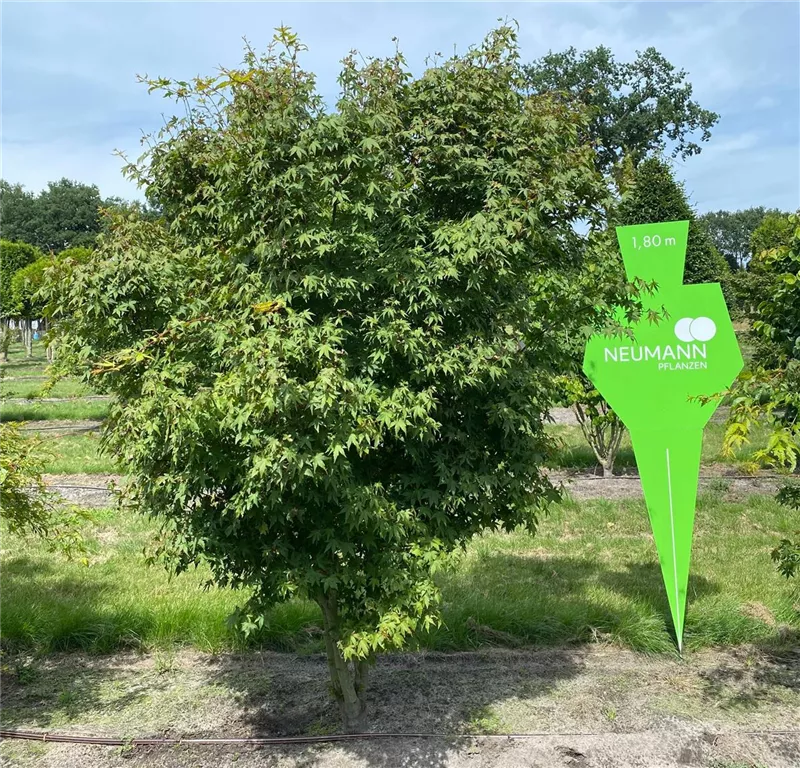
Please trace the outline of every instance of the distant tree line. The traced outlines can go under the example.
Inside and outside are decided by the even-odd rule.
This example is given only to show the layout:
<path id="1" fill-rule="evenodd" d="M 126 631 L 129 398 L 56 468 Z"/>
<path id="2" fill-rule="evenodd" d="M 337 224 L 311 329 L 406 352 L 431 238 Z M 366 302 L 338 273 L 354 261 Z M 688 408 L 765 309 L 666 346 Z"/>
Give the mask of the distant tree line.
<path id="1" fill-rule="evenodd" d="M 136 210 L 146 217 L 155 218 L 159 215 L 157 210 L 148 204 L 125 200 L 119 197 L 102 198 L 97 186 L 63 178 L 58 181 L 49 182 L 47 188 L 36 194 L 25 189 L 23 185 L 0 179 L 0 233 L 5 240 L 28 243 L 46 253 L 58 253 L 72 247 L 93 247 L 97 237 L 104 229 L 103 209 Z"/>
<path id="2" fill-rule="evenodd" d="M 36 194 L 27 190 L 20 184 L 0 179 L 0 308 L 0 355 L 5 361 L 12 336 L 16 332 L 30 356 L 32 352 L 33 324 L 44 317 L 44 304 L 37 294 L 43 283 L 45 270 L 56 263 L 63 265 L 87 261 L 99 235 L 107 226 L 103 211 L 134 212 L 146 219 L 156 219 L 159 215 L 158 209 L 148 204 L 115 197 L 102 198 L 97 186 L 63 178 L 58 181 L 49 182 L 47 188 Z"/>

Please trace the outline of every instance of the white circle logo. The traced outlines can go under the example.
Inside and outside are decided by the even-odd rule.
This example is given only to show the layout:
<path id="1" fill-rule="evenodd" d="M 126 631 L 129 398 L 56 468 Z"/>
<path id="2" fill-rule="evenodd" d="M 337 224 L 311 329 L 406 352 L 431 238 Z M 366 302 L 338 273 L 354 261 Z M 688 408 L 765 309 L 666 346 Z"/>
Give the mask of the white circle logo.
<path id="1" fill-rule="evenodd" d="M 713 320 L 707 317 L 700 317 L 696 318 L 683 318 L 677 321 L 674 328 L 675 334 L 678 339 L 683 342 L 699 341 L 704 342 L 711 340 L 716 335 L 716 326 Z"/>

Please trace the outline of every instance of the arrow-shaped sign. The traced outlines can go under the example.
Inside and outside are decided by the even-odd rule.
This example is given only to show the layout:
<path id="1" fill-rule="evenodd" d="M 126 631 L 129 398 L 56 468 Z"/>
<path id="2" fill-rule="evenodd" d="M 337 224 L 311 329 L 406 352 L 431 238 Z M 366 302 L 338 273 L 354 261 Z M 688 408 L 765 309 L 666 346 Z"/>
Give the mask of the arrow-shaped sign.
<path id="1" fill-rule="evenodd" d="M 665 582 L 679 649 L 682 645 L 688 578 L 703 429 L 716 408 L 716 401 L 703 404 L 690 398 L 713 394 L 728 387 L 744 365 L 719 283 L 683 285 L 683 276 L 689 221 L 679 221 L 616 228 L 628 280 L 636 278 L 658 283 L 656 291 L 645 298 L 645 308 L 659 312 L 662 318 L 657 324 L 644 319 L 630 328 L 632 335 L 594 336 L 587 342 L 583 370 L 629 430 Z"/>

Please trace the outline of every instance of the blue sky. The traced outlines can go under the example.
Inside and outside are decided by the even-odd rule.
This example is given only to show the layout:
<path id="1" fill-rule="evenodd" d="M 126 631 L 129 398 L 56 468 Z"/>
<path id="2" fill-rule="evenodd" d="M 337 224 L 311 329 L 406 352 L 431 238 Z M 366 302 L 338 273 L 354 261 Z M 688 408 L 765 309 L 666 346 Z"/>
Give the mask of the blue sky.
<path id="1" fill-rule="evenodd" d="M 142 196 L 120 173 L 121 161 L 112 154 L 116 148 L 138 157 L 140 136 L 157 128 L 173 106 L 136 82 L 136 74 L 177 77 L 211 74 L 218 66 L 235 66 L 241 61 L 242 35 L 262 50 L 280 23 L 293 27 L 309 48 L 303 65 L 317 74 L 319 89 L 329 102 L 335 97 L 339 60 L 354 48 L 369 56 L 391 53 L 396 35 L 414 73 L 422 72 L 428 53 L 460 51 L 479 41 L 501 16 L 519 21 L 521 50 L 525 61 L 575 45 L 579 50 L 605 44 L 623 61 L 652 44 L 678 67 L 687 70 L 699 104 L 722 115 L 702 153 L 675 167 L 699 212 L 759 205 L 789 209 L 800 207 L 800 6 L 797 2 L 481 3 L 389 3 L 7 2 L 2 4 L 2 177 L 36 191 L 62 176 L 98 185 L 102 195 Z"/>

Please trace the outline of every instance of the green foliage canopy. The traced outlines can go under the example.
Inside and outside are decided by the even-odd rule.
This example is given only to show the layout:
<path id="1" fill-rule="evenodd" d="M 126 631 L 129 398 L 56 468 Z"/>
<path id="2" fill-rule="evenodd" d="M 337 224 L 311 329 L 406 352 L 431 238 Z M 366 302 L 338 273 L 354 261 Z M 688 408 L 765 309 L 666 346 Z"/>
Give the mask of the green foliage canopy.
<path id="1" fill-rule="evenodd" d="M 750 237 L 749 244 L 751 256 L 757 256 L 768 251 L 787 248 L 790 244 L 795 228 L 789 215 L 778 212 L 769 212 L 763 218 L 759 224 L 753 231 Z M 753 265 L 754 271 L 776 271 L 770 268 L 776 265 L 772 260 L 765 265 L 763 261 L 757 259 Z"/>
<path id="2" fill-rule="evenodd" d="M 554 392 L 554 379 L 567 363 L 566 339 L 597 320 L 597 295 L 575 290 L 586 271 L 586 242 L 571 225 L 580 219 L 600 224 L 608 192 L 583 141 L 585 115 L 547 96 L 525 97 L 514 29 L 502 26 L 471 52 L 432 67 L 415 81 L 399 53 L 385 60 L 344 59 L 336 111 L 326 113 L 311 76 L 299 67 L 300 42 L 284 28 L 264 57 L 247 50 L 242 68 L 190 82 L 154 81 L 149 85 L 190 104 L 188 117 L 171 119 L 142 164 L 128 166 L 166 220 L 116 216 L 91 263 L 52 287 L 53 316 L 60 318 L 62 360 L 116 396 L 104 442 L 131 475 L 131 501 L 163 522 L 161 555 L 179 570 L 205 560 L 218 584 L 251 587 L 254 595 L 239 617 L 245 630 L 259 628 L 265 607 L 300 594 L 320 603 L 333 686 L 349 729 L 362 727 L 365 663 L 376 651 L 401 646 L 415 630 L 435 625 L 439 594 L 433 577 L 474 534 L 484 529 L 536 525 L 537 509 L 556 494 L 540 470 L 549 442 L 543 426 Z"/>
<path id="3" fill-rule="evenodd" d="M 0 205 L 2 209 L 2 235 L 5 239 L 30 243 L 46 252 L 56 253 L 74 247 L 92 247 L 104 227 L 102 213 L 104 208 L 136 214 L 152 219 L 158 218 L 159 212 L 146 204 L 127 201 L 115 196 L 102 201 L 97 187 L 66 179 L 49 183 L 48 188 L 35 195 L 19 185 L 0 180 Z"/>
<path id="4" fill-rule="evenodd" d="M 19 241 L 29 243 L 36 243 L 36 197 L 30 192 L 26 191 L 21 184 L 12 184 L 0 178 L 0 225 L 3 238 L 12 241 Z"/>
<path id="5" fill-rule="evenodd" d="M 653 47 L 637 53 L 635 61 L 624 63 L 616 61 L 610 49 L 604 46 L 579 53 L 574 47 L 560 53 L 550 53 L 526 67 L 527 86 L 534 92 L 559 92 L 587 106 L 591 111 L 592 118 L 586 128 L 586 138 L 598 142 L 597 159 L 598 167 L 605 173 L 613 172 L 626 156 L 636 166 L 651 153 L 664 150 L 669 143 L 672 147 L 672 156 L 684 159 L 701 151 L 700 144 L 691 137 L 699 131 L 701 142 L 710 138 L 710 131 L 719 119 L 718 115 L 701 107 L 692 97 L 692 85 L 686 80 L 687 72 L 678 69 Z"/>
<path id="6" fill-rule="evenodd" d="M 620 204 L 618 210 L 618 225 L 631 225 L 667 221 L 690 220 L 684 277 L 686 283 L 717 282 L 724 279 L 730 271 L 724 258 L 715 248 L 704 227 L 698 220 L 688 201 L 682 184 L 675 180 L 668 163 L 657 157 L 651 157 L 642 162 L 635 171 L 632 184 Z"/>
<path id="7" fill-rule="evenodd" d="M 3 317 L 15 317 L 19 315 L 13 290 L 13 278 L 18 271 L 32 264 L 44 256 L 37 248 L 24 242 L 13 242 L 5 239 L 0 241 L 0 311 Z"/>
<path id="8" fill-rule="evenodd" d="M 795 469 L 800 457 L 800 212 L 786 217 L 784 225 L 768 224 L 770 236 L 764 238 L 765 242 L 779 244 L 754 256 L 749 270 L 760 277 L 755 306 L 751 306 L 752 335 L 756 343 L 753 358 L 747 371 L 742 374 L 732 389 L 732 405 L 725 442 L 726 449 L 731 453 L 747 440 L 752 426 L 765 420 L 772 425 L 772 433 L 766 447 L 754 454 L 754 458 L 765 463 Z M 783 243 L 778 236 L 773 237 L 775 232 L 782 232 Z"/>
<path id="9" fill-rule="evenodd" d="M 76 508 L 65 504 L 59 495 L 48 489 L 42 478 L 45 461 L 44 449 L 40 440 L 33 438 L 24 438 L 14 423 L 0 423 L 0 513 L 10 532 L 20 535 L 32 535 L 47 539 L 49 549 L 71 556 L 79 554 L 86 563 L 87 547 L 81 532 L 81 524 L 90 517 Z"/>
<path id="10" fill-rule="evenodd" d="M 42 318 L 44 314 L 45 300 L 36 294 L 44 286 L 45 271 L 53 265 L 54 259 L 50 256 L 42 256 L 34 262 L 19 270 L 14 275 L 11 282 L 12 307 L 15 316 L 33 320 Z"/>
<path id="11" fill-rule="evenodd" d="M 772 552 L 771 556 L 781 574 L 788 578 L 794 577 L 800 570 L 800 530 L 797 530 L 793 539 L 785 538 L 781 540 Z M 796 514 L 800 513 L 800 484 L 794 483 L 783 486 L 777 493 L 777 500 Z"/>
<path id="12" fill-rule="evenodd" d="M 762 223 L 767 216 L 780 215 L 779 211 L 766 209 L 762 206 L 735 211 L 718 210 L 701 215 L 699 219 L 705 226 L 713 243 L 722 254 L 732 269 L 743 269 L 754 251 L 759 252 L 766 249 L 759 242 L 754 250 L 750 240 L 754 232 Z"/>

